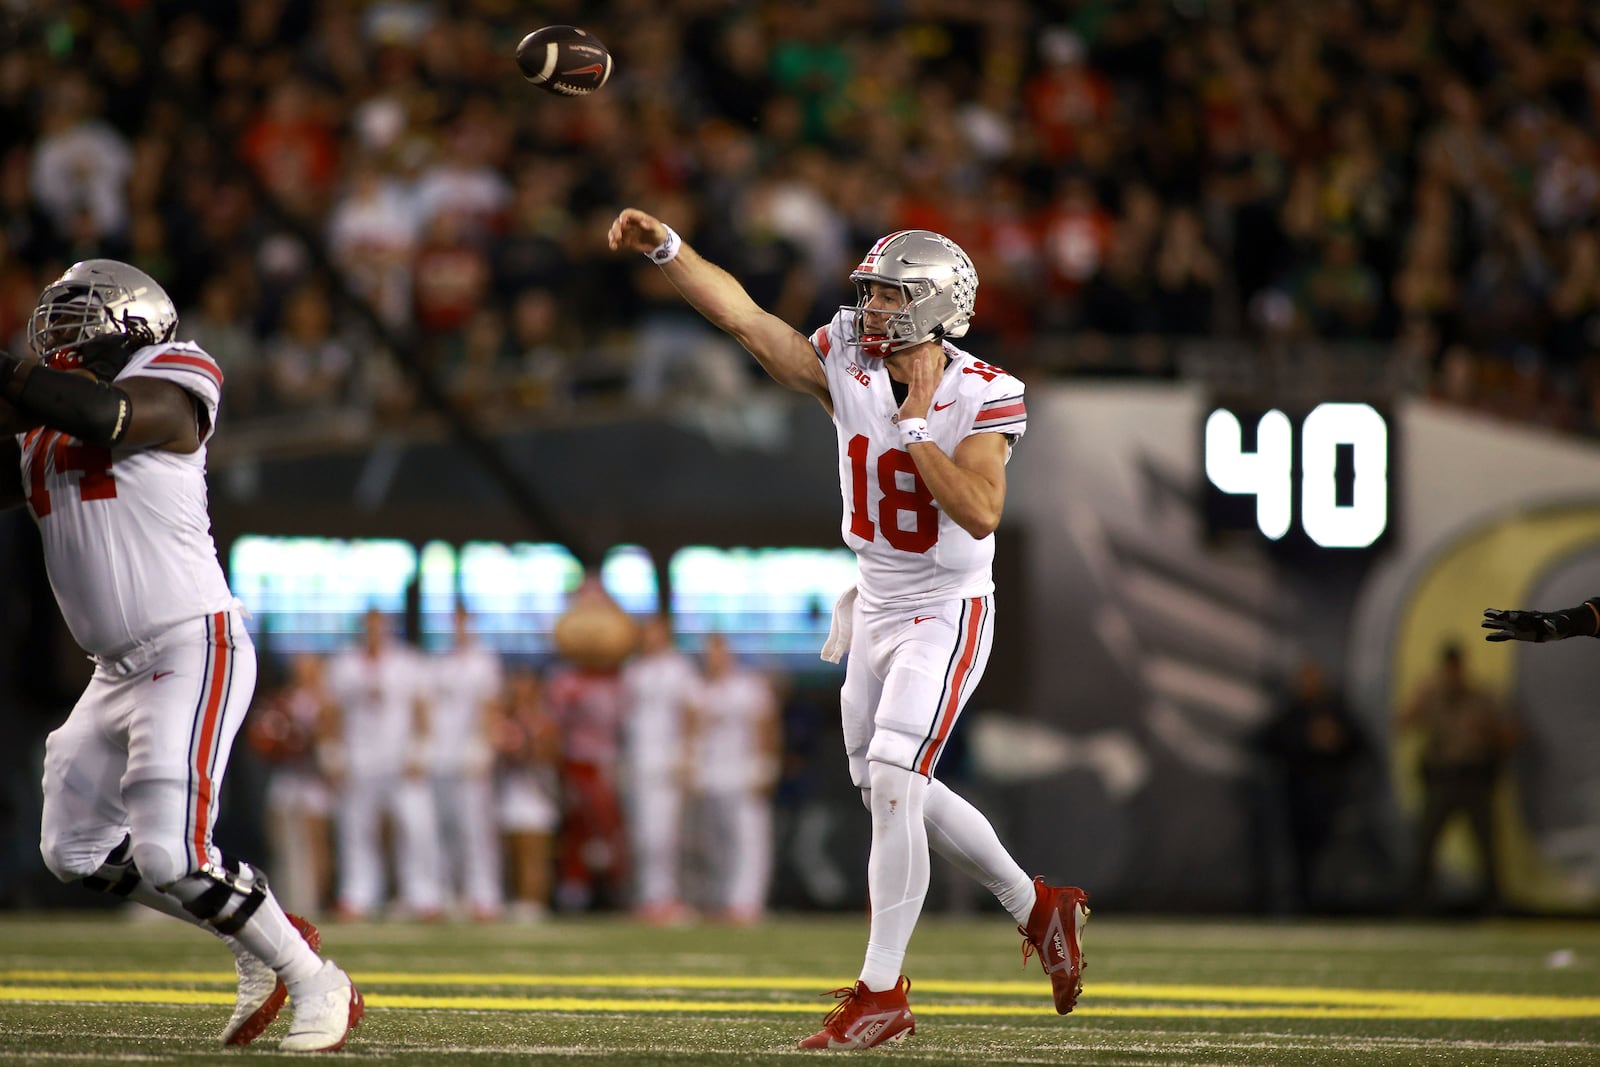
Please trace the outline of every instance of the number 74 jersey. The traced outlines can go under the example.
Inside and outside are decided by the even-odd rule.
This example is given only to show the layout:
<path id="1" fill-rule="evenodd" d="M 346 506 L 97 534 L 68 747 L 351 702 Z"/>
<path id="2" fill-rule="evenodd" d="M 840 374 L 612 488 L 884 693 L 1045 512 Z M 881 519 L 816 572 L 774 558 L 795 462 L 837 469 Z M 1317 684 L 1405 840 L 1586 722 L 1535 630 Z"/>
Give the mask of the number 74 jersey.
<path id="1" fill-rule="evenodd" d="M 860 596 L 869 606 L 907 606 L 992 593 L 993 534 L 976 540 L 943 512 L 924 483 L 909 452 L 900 443 L 897 402 L 883 361 L 863 355 L 854 335 L 853 314 L 843 310 L 828 326 L 819 329 L 810 337 L 828 381 L 839 448 L 843 541 L 858 555 Z M 1023 383 L 999 367 L 982 362 L 946 341 L 943 346 L 948 361 L 926 419 L 935 444 L 949 456 L 972 433 L 1003 433 L 1013 442 L 1027 429 Z"/>
<path id="2" fill-rule="evenodd" d="M 204 444 L 192 455 L 149 449 L 109 449 L 90 445 L 59 431 L 41 427 L 22 434 L 22 479 L 28 508 L 39 528 L 50 581 L 64 619 L 81 649 L 111 659 L 180 622 L 229 608 L 234 602 L 218 560 L 208 515 Z M 151 377 L 173 381 L 193 396 L 202 415 L 202 442 L 215 424 L 222 374 L 211 357 L 190 343 L 154 345 L 136 352 L 118 378 Z"/>

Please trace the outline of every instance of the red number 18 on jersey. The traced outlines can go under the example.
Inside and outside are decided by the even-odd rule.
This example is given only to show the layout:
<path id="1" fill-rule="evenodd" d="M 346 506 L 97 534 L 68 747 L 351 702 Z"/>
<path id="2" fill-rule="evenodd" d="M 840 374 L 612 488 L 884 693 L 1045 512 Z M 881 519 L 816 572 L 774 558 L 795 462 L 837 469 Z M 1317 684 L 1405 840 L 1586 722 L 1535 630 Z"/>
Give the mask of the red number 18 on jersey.
<path id="1" fill-rule="evenodd" d="M 895 549 L 920 554 L 932 548 L 938 540 L 939 514 L 931 493 L 923 482 L 909 453 L 899 449 L 886 450 L 877 457 L 876 472 L 881 499 L 876 527 L 870 516 L 868 454 L 871 441 L 864 435 L 856 435 L 848 443 L 847 454 L 851 464 L 852 500 L 850 529 L 852 534 L 868 542 L 875 541 L 877 527 L 881 527 L 885 541 Z M 910 529 L 900 526 L 901 513 L 909 513 L 914 518 Z M 897 475 L 909 474 L 912 485 L 910 489 L 902 488 Z"/>

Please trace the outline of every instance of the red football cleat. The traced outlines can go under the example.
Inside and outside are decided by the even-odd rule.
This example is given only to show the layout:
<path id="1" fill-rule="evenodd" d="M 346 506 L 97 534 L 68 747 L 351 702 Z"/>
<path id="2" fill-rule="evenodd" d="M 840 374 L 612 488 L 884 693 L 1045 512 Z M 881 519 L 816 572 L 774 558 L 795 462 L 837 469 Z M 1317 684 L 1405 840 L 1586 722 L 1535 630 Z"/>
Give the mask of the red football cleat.
<path id="1" fill-rule="evenodd" d="M 1036 950 L 1046 974 L 1050 977 L 1056 1009 L 1062 1015 L 1072 1011 L 1082 990 L 1082 972 L 1084 965 L 1081 949 L 1082 930 L 1089 916 L 1087 893 L 1075 887 L 1055 887 L 1046 885 L 1041 875 L 1035 879 L 1036 900 L 1026 928 L 1018 927 L 1025 939 L 1022 950 L 1024 963 Z"/>
<path id="2" fill-rule="evenodd" d="M 799 1048 L 844 1051 L 872 1048 L 915 1032 L 914 1020 L 909 1008 L 906 995 L 910 987 L 909 979 L 902 975 L 894 987 L 888 990 L 873 992 L 858 980 L 853 986 L 837 989 L 831 994 L 841 1001 L 827 1016 L 821 1031 L 798 1042 Z"/>
<path id="3" fill-rule="evenodd" d="M 235 959 L 238 978 L 238 995 L 235 1009 L 222 1034 L 222 1043 L 226 1046 L 246 1046 L 259 1037 L 278 1016 L 287 998 L 287 986 L 261 961 L 248 953 Z M 320 932 L 311 922 L 297 915 L 288 914 L 287 918 L 315 953 L 320 950 Z"/>

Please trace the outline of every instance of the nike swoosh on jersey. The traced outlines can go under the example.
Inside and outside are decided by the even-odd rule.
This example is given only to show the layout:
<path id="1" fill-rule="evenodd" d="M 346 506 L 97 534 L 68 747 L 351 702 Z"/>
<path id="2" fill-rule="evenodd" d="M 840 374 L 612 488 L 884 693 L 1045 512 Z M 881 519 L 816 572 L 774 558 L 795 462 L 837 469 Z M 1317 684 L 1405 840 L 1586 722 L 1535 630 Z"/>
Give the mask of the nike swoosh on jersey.
<path id="1" fill-rule="evenodd" d="M 173 669 L 165 671 L 155 671 L 152 676 L 152 681 L 158 681 L 165 677 L 174 673 Z"/>
<path id="2" fill-rule="evenodd" d="M 943 404 L 934 403 L 933 408 L 934 411 L 941 411 L 953 405 L 956 401 L 951 401 Z"/>
<path id="3" fill-rule="evenodd" d="M 913 618 L 913 624 L 919 624 L 923 622 L 932 620 L 938 617 L 935 615 L 920 615 Z"/>

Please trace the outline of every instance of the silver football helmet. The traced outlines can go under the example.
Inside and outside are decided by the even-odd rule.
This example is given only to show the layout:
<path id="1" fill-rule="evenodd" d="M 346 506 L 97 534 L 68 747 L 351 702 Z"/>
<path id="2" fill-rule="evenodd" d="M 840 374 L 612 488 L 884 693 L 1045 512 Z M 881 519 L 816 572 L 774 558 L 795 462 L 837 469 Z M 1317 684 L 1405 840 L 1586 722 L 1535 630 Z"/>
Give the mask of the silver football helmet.
<path id="1" fill-rule="evenodd" d="M 91 338 L 114 333 L 126 334 L 148 345 L 172 340 L 179 320 L 175 306 L 163 288 L 147 274 L 129 264 L 109 259 L 89 259 L 72 265 L 43 291 L 30 319 L 28 339 L 31 347 L 48 366 L 73 366 L 72 349 Z"/>
<path id="2" fill-rule="evenodd" d="M 957 338 L 966 335 L 974 309 L 979 277 L 969 256 L 952 240 L 932 231 L 916 229 L 894 232 L 878 240 L 850 276 L 859 297 L 853 308 L 856 333 L 866 354 L 882 356 L 934 339 Z M 883 330 L 864 333 L 866 306 L 872 295 L 871 283 L 897 286 L 904 295 L 904 306 L 895 312 L 873 312 L 887 317 Z"/>

